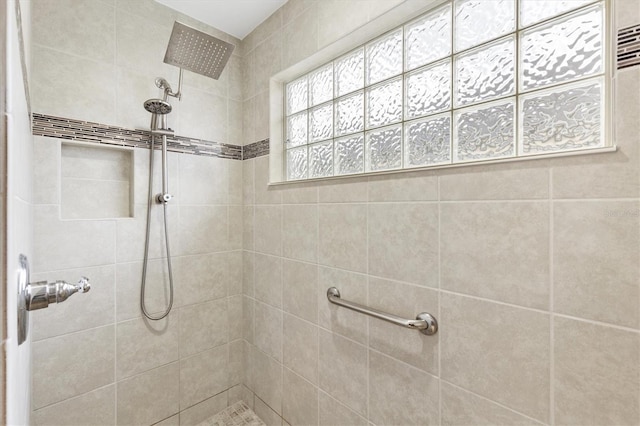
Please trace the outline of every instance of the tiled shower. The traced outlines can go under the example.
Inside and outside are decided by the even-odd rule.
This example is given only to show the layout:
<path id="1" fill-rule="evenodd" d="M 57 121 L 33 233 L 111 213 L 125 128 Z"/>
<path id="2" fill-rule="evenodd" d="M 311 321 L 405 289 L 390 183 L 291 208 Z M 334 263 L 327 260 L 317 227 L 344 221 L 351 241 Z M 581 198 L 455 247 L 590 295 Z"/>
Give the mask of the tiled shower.
<path id="1" fill-rule="evenodd" d="M 353 30 L 365 26 L 378 35 L 399 6 L 420 11 L 438 3 L 427 0 L 290 0 L 241 41 L 150 0 L 32 0 L 23 25 L 31 29 L 29 83 L 33 130 L 33 183 L 29 201 L 33 217 L 32 281 L 91 277 L 92 291 L 32 315 L 29 341 L 31 356 L 30 424 L 199 424 L 241 400 L 268 425 L 468 425 L 513 424 L 640 425 L 640 67 L 628 64 L 625 50 L 611 81 L 613 153 L 284 184 L 269 186 L 270 77 L 348 38 Z M 175 197 L 168 210 L 176 290 L 174 309 L 164 321 L 143 320 L 139 307 L 147 187 L 149 118 L 141 102 L 158 94 L 153 82 L 158 75 L 177 82 L 178 69 L 161 62 L 175 19 L 236 45 L 232 58 L 218 82 L 187 72 L 181 102 L 173 102 L 170 124 L 177 136 L 169 141 L 169 185 Z M 432 312 L 441 326 L 431 337 L 329 304 L 325 290 L 336 285 L 346 299 L 409 318 L 422 311 Z M 168 277 L 161 247 L 161 210 L 152 220 L 149 306 L 159 312 L 166 305 Z M 612 35 L 640 25 L 640 4 L 635 0 L 610 0 Z"/>

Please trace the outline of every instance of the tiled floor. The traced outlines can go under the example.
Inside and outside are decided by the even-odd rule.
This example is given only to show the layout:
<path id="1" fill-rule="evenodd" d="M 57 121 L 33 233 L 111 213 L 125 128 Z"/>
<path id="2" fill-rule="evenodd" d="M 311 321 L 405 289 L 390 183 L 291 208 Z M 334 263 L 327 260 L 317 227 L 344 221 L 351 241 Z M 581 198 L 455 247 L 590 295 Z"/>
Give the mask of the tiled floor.
<path id="1" fill-rule="evenodd" d="M 264 422 L 242 401 L 240 401 L 230 406 L 226 409 L 198 425 L 199 426 L 266 426 Z"/>

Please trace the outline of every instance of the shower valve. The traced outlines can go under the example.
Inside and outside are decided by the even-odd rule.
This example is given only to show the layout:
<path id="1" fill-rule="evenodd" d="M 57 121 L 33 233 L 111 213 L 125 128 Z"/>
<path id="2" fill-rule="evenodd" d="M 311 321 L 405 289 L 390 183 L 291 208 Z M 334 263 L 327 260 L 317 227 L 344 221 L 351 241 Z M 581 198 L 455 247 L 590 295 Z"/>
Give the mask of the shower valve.
<path id="1" fill-rule="evenodd" d="M 31 311 L 48 307 L 49 303 L 60 303 L 66 300 L 75 293 L 87 293 L 90 289 L 89 279 L 82 276 L 77 285 L 70 284 L 64 281 L 57 281 L 54 283 L 48 283 L 45 281 L 28 284 L 24 291 L 24 295 L 26 304 L 26 310 Z"/>

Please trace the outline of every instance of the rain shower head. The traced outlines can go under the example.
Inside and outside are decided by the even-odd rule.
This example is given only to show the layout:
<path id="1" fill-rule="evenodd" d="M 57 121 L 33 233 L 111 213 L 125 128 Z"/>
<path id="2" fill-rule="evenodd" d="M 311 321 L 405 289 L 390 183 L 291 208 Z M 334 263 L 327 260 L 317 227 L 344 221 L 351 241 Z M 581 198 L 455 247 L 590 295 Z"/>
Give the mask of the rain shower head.
<path id="1" fill-rule="evenodd" d="M 171 35 L 164 59 L 165 63 L 203 75 L 218 80 L 234 49 L 234 45 L 226 42 L 176 21 Z"/>

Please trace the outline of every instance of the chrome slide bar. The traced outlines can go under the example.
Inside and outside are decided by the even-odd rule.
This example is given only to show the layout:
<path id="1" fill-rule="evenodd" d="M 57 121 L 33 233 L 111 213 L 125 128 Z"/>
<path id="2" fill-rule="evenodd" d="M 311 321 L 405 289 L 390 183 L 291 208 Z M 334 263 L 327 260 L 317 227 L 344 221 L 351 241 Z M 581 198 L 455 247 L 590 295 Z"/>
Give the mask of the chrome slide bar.
<path id="1" fill-rule="evenodd" d="M 367 315 L 404 327 L 417 330 L 426 335 L 432 335 L 436 333 L 438 329 L 438 324 L 436 318 L 426 312 L 419 313 L 415 320 L 407 319 L 353 302 L 342 299 L 339 290 L 335 287 L 330 287 L 327 291 L 327 298 L 330 302 Z"/>

